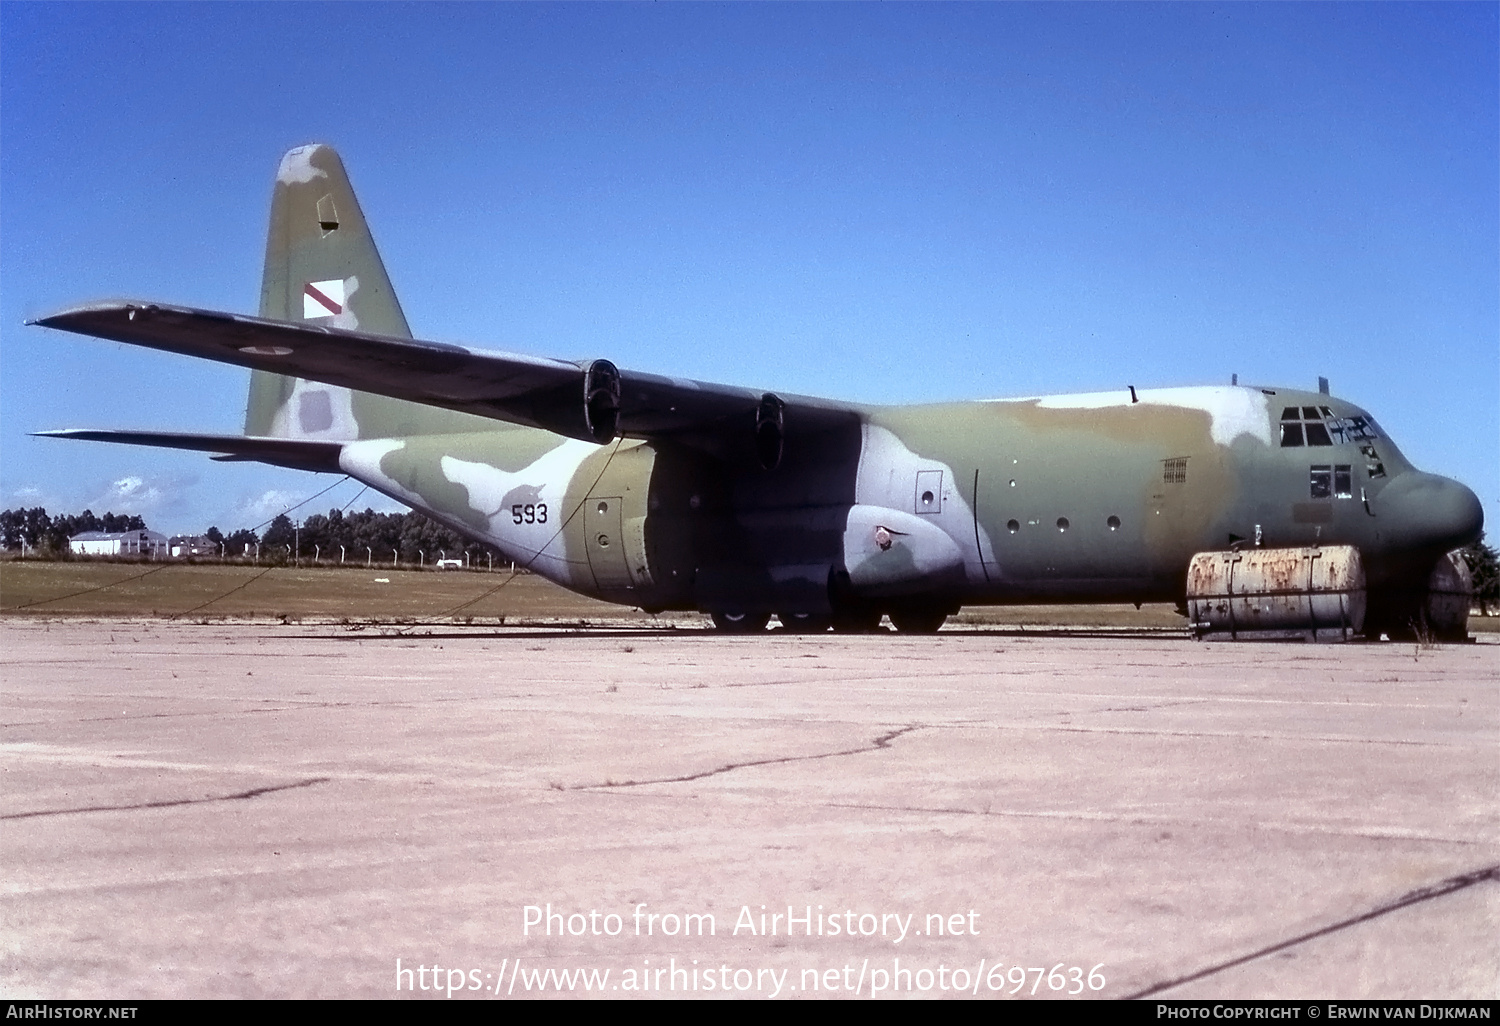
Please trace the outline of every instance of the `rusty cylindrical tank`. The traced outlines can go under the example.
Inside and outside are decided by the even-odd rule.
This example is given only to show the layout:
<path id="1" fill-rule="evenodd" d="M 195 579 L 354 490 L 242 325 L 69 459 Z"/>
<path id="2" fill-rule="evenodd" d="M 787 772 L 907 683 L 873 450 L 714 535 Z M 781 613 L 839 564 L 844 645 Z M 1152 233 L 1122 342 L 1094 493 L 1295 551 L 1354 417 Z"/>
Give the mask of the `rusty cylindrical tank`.
<path id="1" fill-rule="evenodd" d="M 1346 641 L 1363 630 L 1366 602 L 1365 577 L 1359 550 L 1350 546 L 1317 547 L 1205 552 L 1193 556 L 1187 577 L 1187 598 L 1191 627 L 1196 638 L 1210 640 L 1303 639 L 1313 641 Z"/>

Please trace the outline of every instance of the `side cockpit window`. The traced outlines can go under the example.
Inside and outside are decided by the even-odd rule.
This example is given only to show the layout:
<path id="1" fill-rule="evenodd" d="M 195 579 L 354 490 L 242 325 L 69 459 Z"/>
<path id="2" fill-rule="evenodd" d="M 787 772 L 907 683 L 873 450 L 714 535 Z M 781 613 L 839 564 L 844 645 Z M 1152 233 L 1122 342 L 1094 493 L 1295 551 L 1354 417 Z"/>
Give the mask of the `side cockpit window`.
<path id="1" fill-rule="evenodd" d="M 1288 406 L 1283 409 L 1280 422 L 1281 446 L 1286 447 L 1343 445 L 1347 443 L 1372 441 L 1379 437 L 1372 420 L 1364 416 L 1342 417 L 1334 416 L 1330 408 L 1325 406 Z"/>
<path id="2" fill-rule="evenodd" d="M 1335 465 L 1334 472 L 1334 484 L 1335 498 L 1351 498 L 1353 494 L 1351 465 Z"/>
<path id="3" fill-rule="evenodd" d="M 1310 465 L 1310 498 L 1315 499 L 1339 498 L 1344 499 L 1352 497 L 1352 464 L 1328 465 L 1315 465 Z"/>
<path id="4" fill-rule="evenodd" d="M 1330 498 L 1332 494 L 1332 465 L 1313 465 L 1310 469 L 1310 498 L 1315 499 L 1323 499 Z"/>

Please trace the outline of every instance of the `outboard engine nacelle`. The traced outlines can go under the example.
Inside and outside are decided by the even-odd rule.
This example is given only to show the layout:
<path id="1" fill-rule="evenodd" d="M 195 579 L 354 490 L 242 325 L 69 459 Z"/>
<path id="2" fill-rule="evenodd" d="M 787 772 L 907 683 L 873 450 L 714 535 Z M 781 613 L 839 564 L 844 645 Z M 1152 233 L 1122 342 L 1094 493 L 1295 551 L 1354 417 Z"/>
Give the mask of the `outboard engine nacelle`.
<path id="1" fill-rule="evenodd" d="M 784 417 L 785 403 L 773 393 L 765 393 L 762 398 L 757 409 L 754 439 L 757 461 L 762 470 L 773 471 L 780 464 L 784 449 L 785 438 Z"/>
<path id="2" fill-rule="evenodd" d="M 601 359 L 593 361 L 586 369 L 584 380 L 584 418 L 587 432 L 596 443 L 605 444 L 614 440 L 618 433 L 619 416 L 621 403 L 621 382 L 619 370 L 608 360 Z"/>

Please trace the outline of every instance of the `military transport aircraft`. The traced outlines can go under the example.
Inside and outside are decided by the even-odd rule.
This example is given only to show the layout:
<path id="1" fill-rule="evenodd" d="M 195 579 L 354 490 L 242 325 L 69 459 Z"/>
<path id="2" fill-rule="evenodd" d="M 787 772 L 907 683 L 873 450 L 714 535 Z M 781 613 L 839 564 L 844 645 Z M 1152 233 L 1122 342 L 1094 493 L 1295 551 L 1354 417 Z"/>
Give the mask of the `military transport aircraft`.
<path id="1" fill-rule="evenodd" d="M 148 302 L 88 303 L 36 321 L 41 325 L 252 368 L 244 436 L 105 430 L 45 431 L 54 436 L 188 449 L 310 471 L 345 473 L 572 590 L 649 610 L 703 610 L 722 631 L 763 630 L 775 614 L 787 630 L 874 630 L 886 614 L 899 632 L 932 632 L 964 604 L 1173 601 L 1201 633 L 1239 637 L 1260 626 L 1308 636 L 1398 635 L 1430 623 L 1462 635 L 1467 621 L 1440 621 L 1440 606 L 1465 588 L 1446 553 L 1479 537 L 1483 511 L 1463 484 L 1413 469 L 1368 412 L 1326 393 L 1262 387 L 1126 388 L 1095 394 L 891 407 L 778 394 L 622 370 L 606 359 L 568 362 L 413 339 L 337 153 L 323 144 L 290 150 L 278 166 L 258 318 Z"/>

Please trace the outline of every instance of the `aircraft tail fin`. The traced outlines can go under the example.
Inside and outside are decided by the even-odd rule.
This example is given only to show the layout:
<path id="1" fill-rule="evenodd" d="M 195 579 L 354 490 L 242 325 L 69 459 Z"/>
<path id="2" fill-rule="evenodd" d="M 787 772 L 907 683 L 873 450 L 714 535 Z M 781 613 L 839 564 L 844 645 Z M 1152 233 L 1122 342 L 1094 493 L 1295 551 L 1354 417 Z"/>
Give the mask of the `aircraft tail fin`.
<path id="1" fill-rule="evenodd" d="M 281 159 L 273 197 L 259 313 L 265 318 L 343 328 L 403 338 L 412 336 L 339 156 L 330 146 L 315 144 L 291 150 Z"/>
<path id="2" fill-rule="evenodd" d="M 400 338 L 412 336 L 339 155 L 330 146 L 315 144 L 292 149 L 282 158 L 275 183 L 267 242 L 259 314 L 270 319 L 357 330 Z M 420 432 L 433 411 L 395 400 L 262 371 L 253 371 L 244 427 L 247 435 L 338 441 Z"/>

